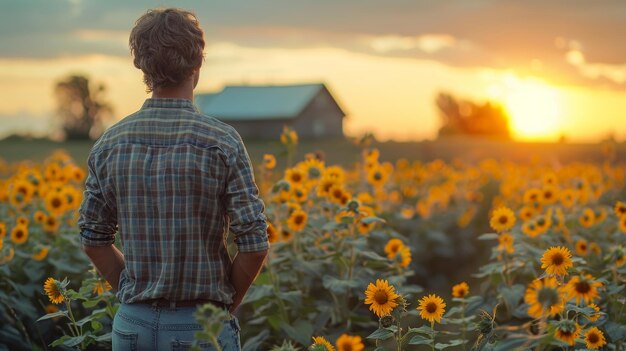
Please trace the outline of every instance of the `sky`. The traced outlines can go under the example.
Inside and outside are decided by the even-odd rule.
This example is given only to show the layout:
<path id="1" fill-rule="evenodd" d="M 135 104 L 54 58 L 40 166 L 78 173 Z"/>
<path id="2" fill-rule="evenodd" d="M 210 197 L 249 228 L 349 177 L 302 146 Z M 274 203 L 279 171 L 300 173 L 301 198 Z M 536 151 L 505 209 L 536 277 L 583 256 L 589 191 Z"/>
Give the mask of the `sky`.
<path id="1" fill-rule="evenodd" d="M 316 0 L 221 0 L 217 1 L 81 0 L 5 0 L 0 3 L 0 101 L 0 137 L 17 132 L 39 134 L 51 133 L 56 128 L 54 84 L 70 74 L 85 74 L 95 83 L 106 85 L 106 97 L 115 110 L 113 123 L 138 109 L 148 96 L 142 81 L 142 73 L 133 66 L 128 46 L 128 36 L 135 20 L 148 9 L 158 7 L 179 7 L 195 11 L 206 34 L 205 60 L 196 92 L 220 91 L 225 85 L 260 84 L 325 83 L 347 113 L 343 128 L 350 137 L 373 131 L 380 140 L 419 140 L 435 138 L 441 122 L 434 100 L 440 91 L 478 102 L 492 101 L 502 104 L 510 114 L 513 135 L 516 140 L 553 141 L 563 136 L 574 142 L 593 142 L 611 135 L 618 140 L 626 140 L 626 130 L 623 126 L 626 108 L 626 46 L 622 43 L 626 29 L 626 0 L 534 0 L 516 1 L 494 0 Z"/>

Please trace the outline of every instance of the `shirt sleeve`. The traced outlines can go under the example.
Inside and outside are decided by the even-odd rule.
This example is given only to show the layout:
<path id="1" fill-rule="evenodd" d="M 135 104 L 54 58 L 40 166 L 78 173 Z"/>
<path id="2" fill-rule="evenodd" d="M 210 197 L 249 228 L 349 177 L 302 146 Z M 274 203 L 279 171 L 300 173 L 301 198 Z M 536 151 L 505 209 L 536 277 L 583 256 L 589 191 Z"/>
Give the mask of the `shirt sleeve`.
<path id="1" fill-rule="evenodd" d="M 268 239 L 266 217 L 264 213 L 264 204 L 262 200 L 259 196 L 259 192 L 255 182 L 253 171 L 249 156 L 239 135 L 237 133 L 237 152 L 231 159 L 229 166 L 228 177 L 225 195 L 227 212 L 230 222 L 230 231 L 235 237 L 235 242 L 238 248 L 239 252 L 250 252 L 263 251 L 269 249 L 269 243 Z"/>
<path id="2" fill-rule="evenodd" d="M 93 159 L 93 155 L 90 155 L 88 161 L 88 171 L 83 198 L 79 211 L 80 216 L 78 221 L 78 225 L 80 229 L 80 239 L 82 244 L 86 246 L 108 246 L 114 243 L 117 230 L 117 218 L 116 214 L 107 203 L 105 198 L 105 194 L 102 189 L 99 182 Z"/>

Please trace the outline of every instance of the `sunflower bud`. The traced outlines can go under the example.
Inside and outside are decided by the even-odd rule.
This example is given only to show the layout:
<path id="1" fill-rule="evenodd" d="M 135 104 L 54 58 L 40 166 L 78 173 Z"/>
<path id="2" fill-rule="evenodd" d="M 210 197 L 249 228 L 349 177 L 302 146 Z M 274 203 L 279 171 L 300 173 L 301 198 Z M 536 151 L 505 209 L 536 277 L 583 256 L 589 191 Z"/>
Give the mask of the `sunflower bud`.
<path id="1" fill-rule="evenodd" d="M 380 322 L 382 326 L 382 327 L 387 328 L 393 325 L 395 321 L 394 317 L 391 315 L 385 315 L 380 318 Z"/>

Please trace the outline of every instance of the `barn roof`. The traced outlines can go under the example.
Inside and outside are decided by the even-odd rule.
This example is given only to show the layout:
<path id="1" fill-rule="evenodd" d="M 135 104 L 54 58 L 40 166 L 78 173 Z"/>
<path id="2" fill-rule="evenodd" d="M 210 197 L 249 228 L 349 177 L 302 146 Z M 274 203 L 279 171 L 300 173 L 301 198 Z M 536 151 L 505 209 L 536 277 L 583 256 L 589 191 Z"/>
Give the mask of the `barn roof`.
<path id="1" fill-rule="evenodd" d="M 321 89 L 326 89 L 325 85 L 321 83 L 314 84 L 249 86 L 227 86 L 220 92 L 199 94 L 195 96 L 195 102 L 202 112 L 211 116 L 225 120 L 247 120 L 270 119 L 285 119 L 297 117 Z"/>

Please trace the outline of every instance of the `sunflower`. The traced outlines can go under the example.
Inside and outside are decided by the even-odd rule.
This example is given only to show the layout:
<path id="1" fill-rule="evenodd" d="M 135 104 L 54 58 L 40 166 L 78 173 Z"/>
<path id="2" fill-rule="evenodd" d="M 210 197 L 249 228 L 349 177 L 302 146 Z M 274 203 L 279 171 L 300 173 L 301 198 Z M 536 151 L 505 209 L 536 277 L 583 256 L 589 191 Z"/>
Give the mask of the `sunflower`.
<path id="1" fill-rule="evenodd" d="M 1 222 L 0 223 L 0 240 L 2 240 L 5 236 L 7 232 L 6 225 L 5 223 Z"/>
<path id="2" fill-rule="evenodd" d="M 72 186 L 65 186 L 60 192 L 61 196 L 63 197 L 65 201 L 66 209 L 74 209 L 78 208 L 82 200 L 83 193 L 79 191 L 79 190 Z"/>
<path id="3" fill-rule="evenodd" d="M 419 305 L 416 309 L 420 311 L 420 318 L 430 321 L 431 324 L 435 322 L 440 323 L 442 315 L 445 313 L 445 309 L 446 305 L 442 298 L 434 294 L 429 295 L 424 297 L 419 301 Z"/>
<path id="4" fill-rule="evenodd" d="M 500 207 L 493 211 L 490 221 L 490 226 L 498 232 L 503 232 L 508 230 L 512 228 L 516 221 L 515 215 L 512 210 L 507 207 Z"/>
<path id="5" fill-rule="evenodd" d="M 11 261 L 14 257 L 15 252 L 13 248 L 12 247 L 8 249 L 10 250 L 6 256 L 0 258 L 0 265 Z"/>
<path id="6" fill-rule="evenodd" d="M 557 187 L 551 185 L 547 185 L 549 186 L 545 186 L 542 190 L 542 194 L 541 201 L 544 204 L 554 204 L 558 199 L 558 194 L 559 192 Z"/>
<path id="7" fill-rule="evenodd" d="M 336 340 L 337 351 L 362 351 L 365 347 L 360 336 L 351 336 L 347 334 L 343 334 Z"/>
<path id="8" fill-rule="evenodd" d="M 406 246 L 405 246 L 400 249 L 399 254 L 400 258 L 399 267 L 404 268 L 408 267 L 412 260 L 410 247 Z"/>
<path id="9" fill-rule="evenodd" d="M 585 332 L 584 340 L 588 349 L 597 349 L 605 345 L 606 341 L 603 332 L 596 327 L 592 327 Z"/>
<path id="10" fill-rule="evenodd" d="M 28 181 L 24 179 L 16 179 L 13 183 L 9 185 L 9 191 L 8 198 L 11 205 L 19 209 L 25 206 L 30 202 L 32 197 L 35 192 L 35 187 Z"/>
<path id="11" fill-rule="evenodd" d="M 279 239 L 278 233 L 276 229 L 272 223 L 268 222 L 267 225 L 267 230 L 268 240 L 270 244 L 277 242 Z"/>
<path id="12" fill-rule="evenodd" d="M 103 281 L 98 281 L 94 284 L 94 288 L 92 290 L 93 293 L 97 295 L 101 295 L 105 292 L 110 291 L 112 288 L 110 284 L 106 281 L 102 282 Z"/>
<path id="13" fill-rule="evenodd" d="M 347 193 L 341 185 L 335 184 L 330 187 L 328 194 L 329 194 L 330 201 L 341 205 L 347 195 Z"/>
<path id="14" fill-rule="evenodd" d="M 51 234 L 55 233 L 59 228 L 61 223 L 60 222 L 56 217 L 52 216 L 46 216 L 46 217 L 43 222 L 44 228 L 44 232 Z"/>
<path id="15" fill-rule="evenodd" d="M 275 168 L 276 164 L 276 158 L 271 154 L 264 154 L 263 157 L 263 165 L 265 168 L 266 169 L 270 170 Z"/>
<path id="16" fill-rule="evenodd" d="M 557 275 L 562 276 L 567 275 L 567 269 L 573 266 L 571 258 L 572 258 L 571 252 L 565 247 L 551 247 L 545 251 L 541 259 L 541 268 L 546 270 L 546 273 L 552 275 Z"/>
<path id="17" fill-rule="evenodd" d="M 46 313 L 49 314 L 54 313 L 59 311 L 59 308 L 56 306 L 51 304 L 47 304 L 45 308 Z"/>
<path id="18" fill-rule="evenodd" d="M 409 207 L 404 207 L 400 210 L 400 214 L 402 218 L 406 219 L 410 219 L 414 216 L 415 212 L 413 208 Z"/>
<path id="19" fill-rule="evenodd" d="M 289 218 L 288 217 L 287 224 L 289 229 L 295 232 L 299 232 L 300 231 L 306 226 L 307 222 L 308 216 L 306 212 L 302 210 L 297 210 L 293 211 Z"/>
<path id="20" fill-rule="evenodd" d="M 619 217 L 619 226 L 620 230 L 624 233 L 626 233 L 626 215 L 621 215 L 623 216 Z"/>
<path id="21" fill-rule="evenodd" d="M 403 241 L 401 239 L 393 238 L 389 240 L 385 246 L 384 251 L 387 255 L 390 260 L 394 259 L 396 256 L 405 245 Z"/>
<path id="22" fill-rule="evenodd" d="M 575 245 L 576 253 L 581 256 L 586 256 L 589 252 L 589 246 L 587 240 L 583 239 L 579 239 L 576 243 Z"/>
<path id="23" fill-rule="evenodd" d="M 33 217 L 36 223 L 43 223 L 44 220 L 46 216 L 44 212 L 40 210 L 39 210 L 34 213 Z"/>
<path id="24" fill-rule="evenodd" d="M 32 257 L 33 259 L 37 261 L 41 261 L 47 257 L 49 251 L 48 247 L 42 247 L 38 252 L 33 254 Z"/>
<path id="25" fill-rule="evenodd" d="M 300 185 L 295 185 L 291 188 L 290 193 L 291 191 L 291 197 L 300 203 L 306 201 L 308 197 L 308 192 L 306 188 L 304 186 Z"/>
<path id="26" fill-rule="evenodd" d="M 287 242 L 289 242 L 293 237 L 293 233 L 283 228 L 280 234 L 282 241 Z"/>
<path id="27" fill-rule="evenodd" d="M 576 203 L 578 194 L 574 189 L 566 189 L 561 192 L 560 196 L 560 200 L 562 205 L 567 208 L 571 208 Z"/>
<path id="28" fill-rule="evenodd" d="M 11 234 L 11 239 L 15 244 L 20 245 L 26 242 L 28 238 L 29 233 L 28 232 L 28 228 L 25 226 L 19 225 L 17 225 L 12 229 Z"/>
<path id="29" fill-rule="evenodd" d="M 29 221 L 26 217 L 22 216 L 19 216 L 16 220 L 16 224 L 19 225 L 24 226 L 28 226 L 29 222 Z"/>
<path id="30" fill-rule="evenodd" d="M 300 168 L 304 171 L 307 176 L 307 178 L 313 180 L 317 180 L 321 178 L 324 173 L 324 162 L 314 157 L 305 159 L 307 160 L 299 163 L 298 166 Z"/>
<path id="31" fill-rule="evenodd" d="M 367 180 L 372 186 L 376 187 L 380 187 L 386 183 L 389 177 L 388 174 L 382 166 L 373 166 L 367 173 Z"/>
<path id="32" fill-rule="evenodd" d="M 359 221 L 357 227 L 358 232 L 361 234 L 365 235 L 372 231 L 376 225 L 376 222 L 370 222 L 368 223 L 363 221 Z"/>
<path id="33" fill-rule="evenodd" d="M 307 175 L 306 174 L 302 169 L 294 167 L 295 168 L 290 168 L 285 171 L 285 180 L 291 184 L 292 186 L 295 185 L 300 185 L 304 184 L 307 179 Z"/>
<path id="34" fill-rule="evenodd" d="M 390 314 L 398 304 L 396 301 L 400 296 L 395 293 L 395 288 L 389 284 L 387 280 L 377 279 L 375 284 L 371 283 L 368 286 L 365 292 L 366 297 L 364 301 L 365 305 L 370 305 L 369 309 L 375 313 L 379 317 Z"/>
<path id="35" fill-rule="evenodd" d="M 336 177 L 330 176 L 326 176 L 326 175 L 322 177 L 317 185 L 317 196 L 322 197 L 326 197 L 330 195 L 330 190 L 335 186 L 340 186 L 341 182 Z"/>
<path id="36" fill-rule="evenodd" d="M 64 297 L 59 285 L 61 283 L 53 278 L 48 277 L 44 284 L 44 291 L 48 296 L 51 302 L 55 304 L 59 304 L 64 301 Z"/>
<path id="37" fill-rule="evenodd" d="M 67 200 L 61 191 L 49 191 L 45 197 L 44 202 L 45 200 L 46 209 L 52 214 L 58 216 L 63 214 L 67 209 Z"/>
<path id="38" fill-rule="evenodd" d="M 614 207 L 614 212 L 618 218 L 626 215 L 626 203 L 625 203 L 621 201 L 617 201 Z"/>
<path id="39" fill-rule="evenodd" d="M 534 188 L 533 188 L 526 190 L 523 196 L 523 202 L 526 204 L 532 204 L 536 203 L 540 201 L 542 197 L 542 193 L 540 189 Z"/>
<path id="40" fill-rule="evenodd" d="M 562 294 L 558 287 L 558 283 L 554 277 L 547 277 L 542 280 L 540 279 L 536 279 L 530 283 L 526 290 L 524 297 L 524 301 L 529 305 L 528 312 L 529 316 L 536 318 L 540 318 L 543 316 L 553 316 L 561 312 L 564 308 L 565 302 Z"/>
<path id="41" fill-rule="evenodd" d="M 322 177 L 328 177 L 336 179 L 337 182 L 341 183 L 345 181 L 346 177 L 346 176 L 345 172 L 343 168 L 339 166 L 328 166 L 324 171 Z"/>
<path id="42" fill-rule="evenodd" d="M 566 343 L 571 346 L 572 346 L 576 343 L 576 339 L 579 337 L 581 328 L 579 324 L 571 320 L 563 320 L 558 323 L 556 328 L 555 335 L 556 338 Z"/>
<path id="43" fill-rule="evenodd" d="M 594 211 L 590 208 L 586 207 L 583 211 L 583 212 L 579 217 L 579 222 L 584 228 L 588 228 L 592 226 L 594 224 L 595 220 L 595 215 Z"/>
<path id="44" fill-rule="evenodd" d="M 542 233 L 539 228 L 536 222 L 534 220 L 532 221 L 528 221 L 523 223 L 521 229 L 522 233 L 523 233 L 532 238 L 539 236 Z"/>
<path id="45" fill-rule="evenodd" d="M 468 295 L 469 291 L 469 286 L 466 282 L 462 282 L 458 284 L 457 284 L 452 287 L 452 296 L 458 298 L 462 298 Z"/>
<path id="46" fill-rule="evenodd" d="M 335 351 L 335 349 L 324 337 L 320 336 L 318 337 L 313 337 L 313 343 L 309 348 L 309 350 L 314 351 Z"/>
<path id="47" fill-rule="evenodd" d="M 594 310 L 594 312 L 590 315 L 586 315 L 586 317 L 589 321 L 593 322 L 597 321 L 600 317 L 601 313 L 600 312 L 600 308 L 594 303 L 592 303 L 587 306 L 588 307 Z"/>
<path id="48" fill-rule="evenodd" d="M 497 249 L 500 251 L 504 251 L 510 254 L 514 253 L 514 249 L 513 245 L 514 241 L 514 237 L 511 234 L 507 233 L 501 233 L 498 238 L 499 244 Z"/>
<path id="49" fill-rule="evenodd" d="M 601 282 L 595 281 L 591 275 L 585 275 L 581 276 L 573 276 L 565 286 L 565 290 L 567 293 L 569 299 L 575 298 L 578 305 L 582 299 L 586 304 L 588 304 L 598 297 L 598 290 L 596 290 L 604 285 Z"/>

